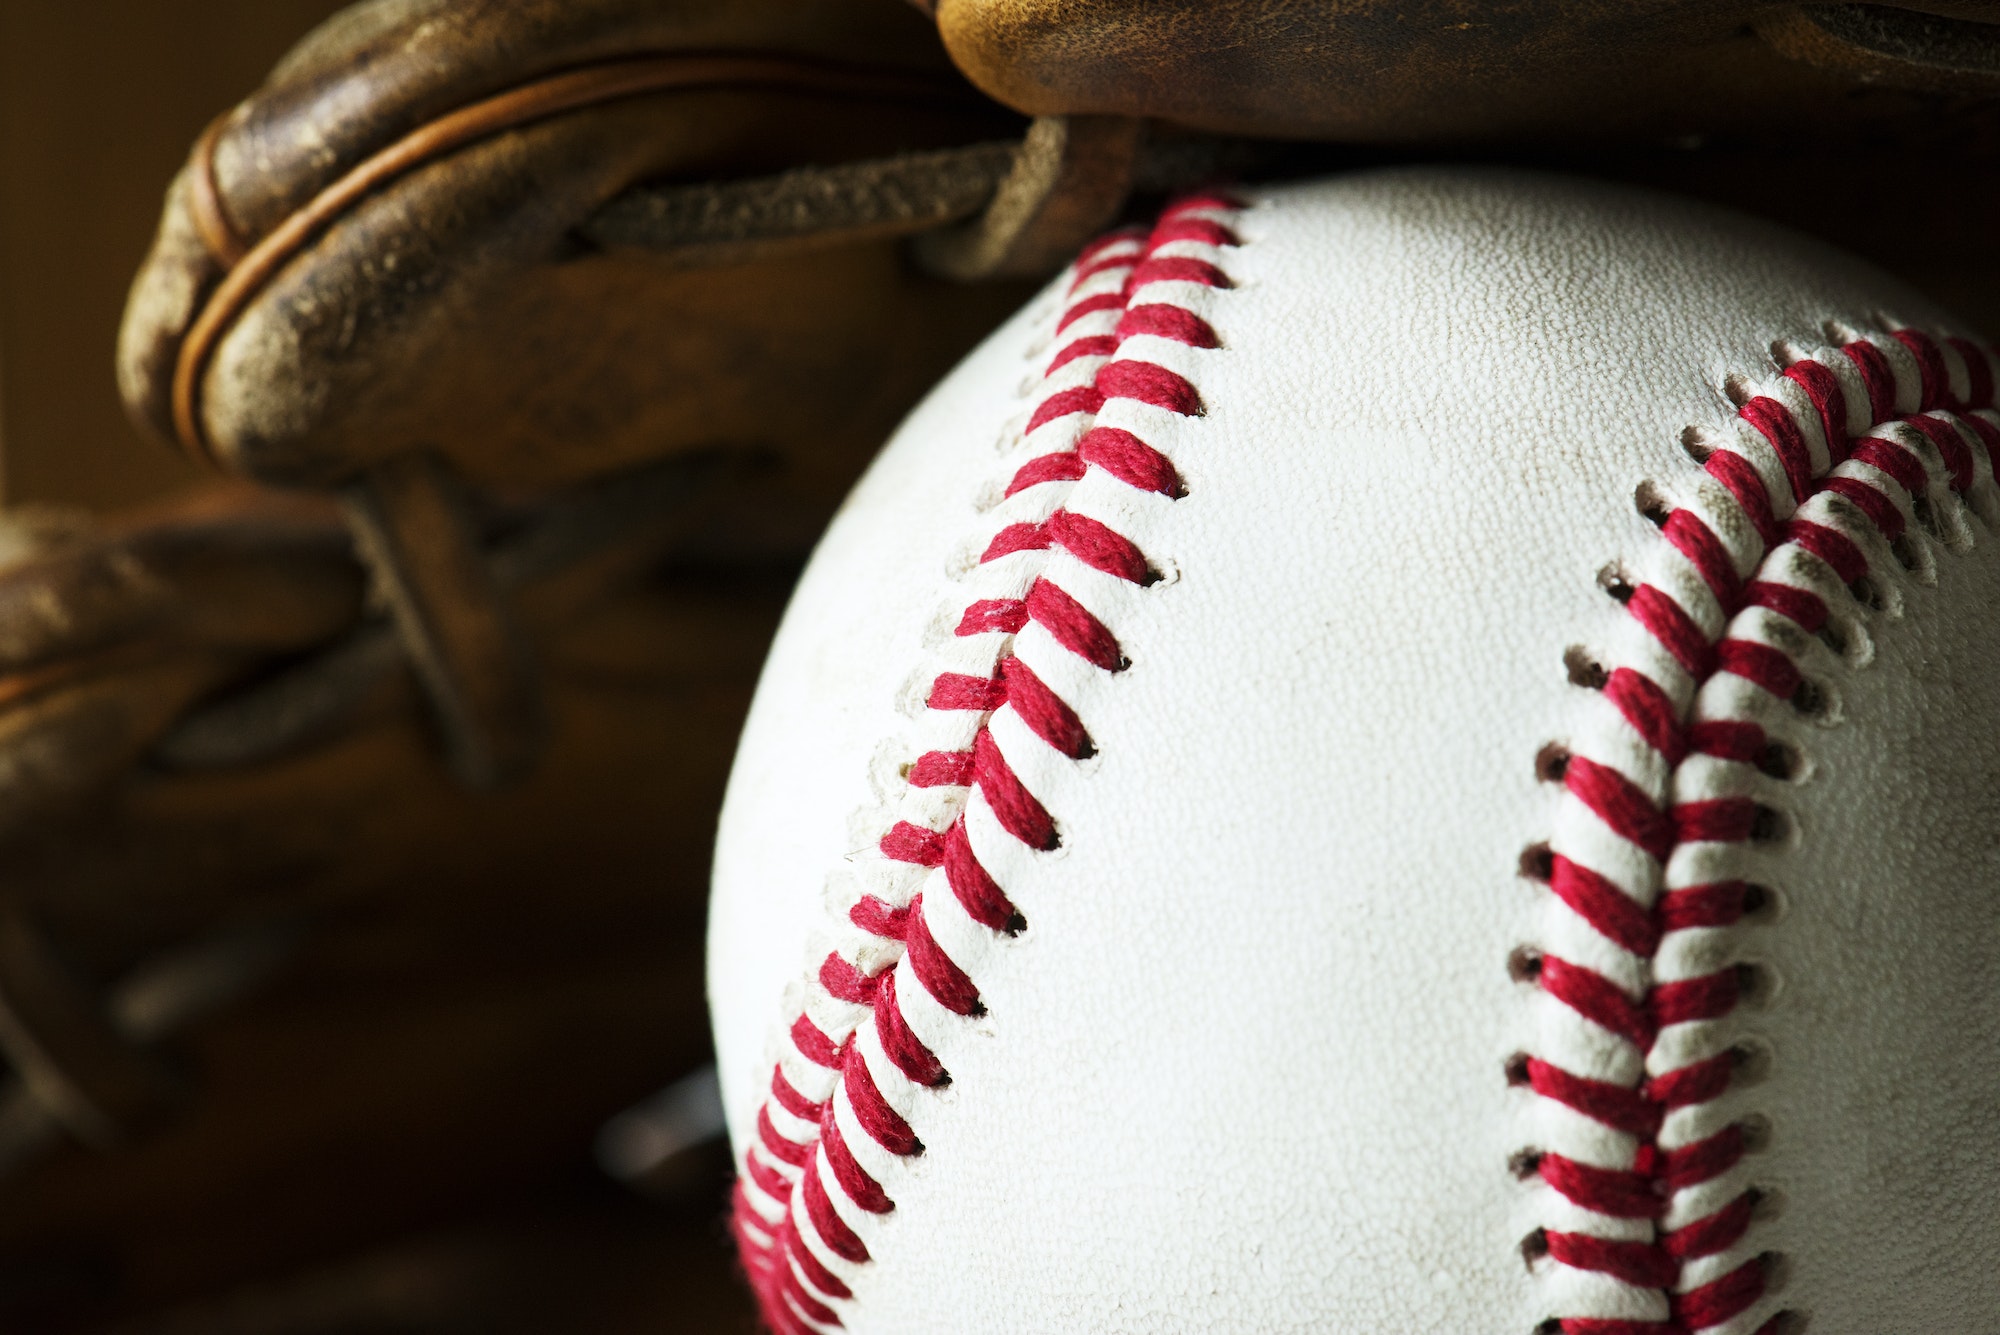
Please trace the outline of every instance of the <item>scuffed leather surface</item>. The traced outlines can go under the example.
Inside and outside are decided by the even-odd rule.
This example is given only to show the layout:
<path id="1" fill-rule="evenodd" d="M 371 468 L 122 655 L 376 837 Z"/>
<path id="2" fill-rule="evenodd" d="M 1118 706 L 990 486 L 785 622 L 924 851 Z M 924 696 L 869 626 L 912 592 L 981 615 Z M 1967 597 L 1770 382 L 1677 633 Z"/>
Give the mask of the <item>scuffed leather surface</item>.
<path id="1" fill-rule="evenodd" d="M 1758 29 L 1800 8 L 1767 0 L 1568 0 L 1502 4 L 1487 0 L 1280 0 L 1257 3 L 1172 0 L 940 0 L 937 19 L 953 58 L 979 86 L 1009 105 L 1039 114 L 1088 112 L 1148 115 L 1229 132 L 1381 143 L 1649 142 L 1669 136 L 1724 135 L 1769 143 L 1866 127 L 1908 138 L 1937 134 L 1940 89 L 1961 86 L 1909 68 L 1822 68 L 1774 49 Z M 1889 5 L 1888 10 L 1948 11 L 1989 23 L 2000 21 L 2000 5 Z"/>
<path id="2" fill-rule="evenodd" d="M 289 262 L 226 331 L 202 384 L 208 436 L 226 465 L 276 485 L 328 485 L 413 445 L 441 449 L 469 478 L 547 487 L 690 449 L 717 446 L 790 453 L 806 475 L 799 494 L 835 493 L 915 398 L 1020 295 L 966 290 L 910 273 L 892 242 L 850 245 L 768 263 L 686 272 L 645 254 L 592 252 L 574 232 L 601 205 L 638 182 L 751 175 L 1007 136 L 1016 122 L 957 82 L 923 21 L 892 0 L 840 3 L 591 0 L 578 4 L 369 0 L 312 34 L 228 120 L 215 145 L 215 177 L 225 213 L 247 242 L 261 238 L 351 167 L 432 119 L 555 70 L 626 56 L 708 52 L 767 53 L 938 77 L 938 99 L 823 97 L 795 90 L 695 89 L 626 99 L 511 130 L 424 165 L 360 202 Z M 135 280 L 119 345 L 120 388 L 129 410 L 155 434 L 172 438 L 170 386 L 182 339 L 222 271 L 195 231 L 186 172 L 172 185 L 152 252 Z"/>
<path id="3" fill-rule="evenodd" d="M 1073 700 L 1101 751 L 1090 762 L 1023 773 L 1060 822 L 1064 846 L 997 871 L 1031 928 L 983 955 L 974 973 L 988 1011 L 938 1041 L 954 1082 L 916 1110 L 925 1154 L 884 1168 L 894 1213 L 865 1221 L 871 1254 L 842 1317 L 853 1331 L 1528 1331 L 1551 1312 L 1519 1253 L 1527 1189 L 1507 1171 L 1529 1119 L 1501 1064 L 1532 1041 L 1534 1008 L 1505 961 L 1533 932 L 1541 889 L 1516 875 L 1519 851 L 1548 834 L 1558 793 L 1534 779 L 1535 752 L 1582 718 L 1563 651 L 1605 641 L 1621 613 L 1592 577 L 1661 540 L 1631 503 L 1637 482 L 1691 477 L 1681 429 L 1729 417 L 1723 377 L 1764 368 L 1774 337 L 1815 342 L 1826 318 L 1951 324 L 1897 285 L 1801 237 L 1668 199 L 1522 174 L 1417 170 L 1350 177 L 1258 196 L 1225 263 L 1237 286 L 1200 299 L 1224 346 L 1154 354 L 1196 382 L 1208 412 L 1159 433 L 1190 494 L 1137 515 L 1131 533 L 1171 580 L 1097 603 L 1133 664 Z M 1787 1202 L 1768 1236 L 1791 1264 L 1778 1304 L 1810 1312 L 1816 1332 L 1971 1330 L 2000 1308 L 2000 1250 L 1985 1214 L 1996 1182 L 1996 829 L 2000 542 L 1978 525 L 1970 551 L 1938 553 L 1936 587 L 1892 573 L 1902 612 L 1869 621 L 1879 652 L 1866 669 L 1816 663 L 1840 695 L 1840 721 L 1809 739 L 1810 776 L 1785 795 L 1801 836 L 1771 867 L 1790 909 L 1754 943 L 1782 982 L 1767 1008 L 1738 1014 L 1773 1050 L 1770 1079 L 1733 1095 L 1772 1120 L 1757 1178 Z M 884 829 L 923 644 L 950 631 L 952 563 L 972 559 L 989 532 L 974 504 L 1022 422 L 1016 388 L 1048 352 L 1054 289 L 991 338 L 907 421 L 834 524 L 793 600 L 754 703 L 721 823 L 710 936 L 710 987 L 733 1136 L 742 1145 L 768 1073 L 778 996 L 808 965 L 822 886 Z"/>

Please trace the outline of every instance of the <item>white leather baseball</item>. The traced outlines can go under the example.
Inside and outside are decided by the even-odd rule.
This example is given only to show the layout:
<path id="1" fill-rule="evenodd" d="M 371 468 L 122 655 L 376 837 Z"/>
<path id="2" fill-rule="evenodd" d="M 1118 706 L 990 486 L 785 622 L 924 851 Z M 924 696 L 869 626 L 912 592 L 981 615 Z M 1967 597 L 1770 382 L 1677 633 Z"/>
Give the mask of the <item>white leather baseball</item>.
<path id="1" fill-rule="evenodd" d="M 768 1322 L 781 1331 L 1012 1332 L 1311 1331 L 1619 1335 L 1812 1329 L 1818 1335 L 2000 1330 L 2000 548 L 1992 358 L 1947 317 L 1869 268 L 1781 230 L 1674 200 L 1527 174 L 1412 169 L 1183 202 L 1151 229 L 1102 242 L 963 364 L 903 426 L 823 539 L 772 651 L 731 782 L 715 869 L 710 982 L 729 1123 L 744 1171 L 735 1219 Z"/>

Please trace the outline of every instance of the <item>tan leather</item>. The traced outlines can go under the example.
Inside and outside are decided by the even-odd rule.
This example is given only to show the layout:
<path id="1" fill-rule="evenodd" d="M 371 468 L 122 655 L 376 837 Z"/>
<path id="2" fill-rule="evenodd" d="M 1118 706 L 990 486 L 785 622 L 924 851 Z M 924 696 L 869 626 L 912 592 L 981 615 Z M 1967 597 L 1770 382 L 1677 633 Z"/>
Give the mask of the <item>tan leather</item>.
<path id="1" fill-rule="evenodd" d="M 1540 4 L 1506 4 L 1491 0 L 1279 0 L 1275 3 L 1214 3 L 1210 0 L 938 0 L 936 18 L 952 57 L 976 84 L 1009 106 L 1034 114 L 1089 113 L 1147 116 L 1229 133 L 1401 145 L 1567 145 L 1727 135 L 1767 144 L 1858 129 L 1927 138 L 1945 129 L 1937 99 L 1900 90 L 1990 93 L 1999 85 L 1999 6 L 1987 0 L 1917 0 L 1892 4 L 1775 4 L 1765 0 L 1555 0 Z M 1964 51 L 1942 71 L 1924 51 Z M 1966 69 L 1984 48 L 1987 69 Z"/>
<path id="2" fill-rule="evenodd" d="M 908 271 L 889 240 L 753 264 L 692 272 L 581 244 L 576 231 L 601 205 L 642 180 L 739 176 L 1007 137 L 1019 125 L 958 82 L 921 18 L 893 0 L 752 0 L 727 6 L 635 0 L 504 4 L 497 0 L 372 0 L 337 17 L 281 63 L 266 86 L 224 120 L 171 191 L 155 249 L 135 284 L 120 349 L 121 386 L 132 410 L 156 431 L 262 481 L 325 486 L 411 447 L 437 450 L 468 477 L 542 487 L 709 443 L 781 449 L 845 478 L 899 413 L 1018 293 L 971 295 Z"/>

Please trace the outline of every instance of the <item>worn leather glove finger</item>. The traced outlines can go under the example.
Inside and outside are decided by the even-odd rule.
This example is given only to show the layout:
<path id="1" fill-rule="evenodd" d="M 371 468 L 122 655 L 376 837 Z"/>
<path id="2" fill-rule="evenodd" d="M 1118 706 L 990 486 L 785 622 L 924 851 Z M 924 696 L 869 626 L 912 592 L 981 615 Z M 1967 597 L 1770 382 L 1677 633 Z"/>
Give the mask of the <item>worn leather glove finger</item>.
<path id="1" fill-rule="evenodd" d="M 1598 0 L 1503 5 L 1484 0 L 1299 0 L 1252 4 L 1186 0 L 927 0 L 955 61 L 977 85 L 1008 105 L 1036 115 L 1087 113 L 1153 117 L 1227 133 L 1407 146 L 1637 144 L 1715 136 L 1779 146 L 1853 134 L 1931 139 L 1950 134 L 1938 112 L 1956 94 L 1969 104 L 2000 89 L 2000 6 L 1989 0 L 1899 0 L 1895 3 L 1772 4 L 1767 0 Z"/>
<path id="2" fill-rule="evenodd" d="M 267 84 L 216 125 L 171 189 L 156 245 L 134 286 L 120 349 L 122 391 L 138 419 L 205 457 L 268 483 L 330 485 L 412 447 L 436 451 L 472 480 L 544 487 L 704 445 L 774 447 L 797 460 L 803 484 L 832 497 L 897 416 L 1019 293 L 971 293 L 912 271 L 890 238 L 844 236 L 850 244 L 693 268 L 646 251 L 586 240 L 582 226 L 605 204 L 642 181 L 724 179 L 1006 139 L 1020 124 L 956 77 L 923 19 L 896 0 L 746 0 L 725 7 L 682 0 L 457 0 L 369 0 L 336 17 L 276 68 Z"/>

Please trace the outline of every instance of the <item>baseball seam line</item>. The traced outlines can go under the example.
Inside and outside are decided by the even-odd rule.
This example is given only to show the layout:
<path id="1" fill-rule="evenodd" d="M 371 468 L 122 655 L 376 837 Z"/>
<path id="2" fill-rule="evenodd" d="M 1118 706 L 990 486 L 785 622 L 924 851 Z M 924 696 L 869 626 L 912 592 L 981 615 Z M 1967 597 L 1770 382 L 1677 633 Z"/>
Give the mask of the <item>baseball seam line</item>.
<path id="1" fill-rule="evenodd" d="M 1993 411 L 1996 362 L 1989 348 L 1890 324 L 1883 333 L 1828 329 L 1836 347 L 1775 346 L 1777 374 L 1754 390 L 1731 384 L 1740 411 L 1722 440 L 1688 435 L 1702 470 L 1674 503 L 1649 483 L 1638 500 L 1663 533 L 1642 581 L 1614 573 L 1604 582 L 1629 612 L 1615 650 L 1598 662 L 1572 650 L 1572 677 L 1599 693 L 1592 717 L 1569 746 L 1545 749 L 1537 770 L 1564 786 L 1551 839 L 1524 854 L 1523 871 L 1552 890 L 1542 943 L 1516 952 L 1510 966 L 1554 1009 L 1540 1030 L 1544 1052 L 1515 1056 L 1506 1075 L 1538 1097 L 1540 1144 L 1516 1157 L 1516 1172 L 1547 1187 L 1540 1226 L 1523 1243 L 1524 1255 L 1566 1314 L 1543 1323 L 1547 1335 L 1780 1335 L 1795 1314 L 1771 1309 L 1779 1257 L 1759 1250 L 1755 1231 L 1765 1197 L 1751 1181 L 1760 1119 L 1732 1117 L 1726 1095 L 1755 1081 L 1761 1052 L 1732 1018 L 1763 981 L 1743 955 L 1745 926 L 1776 894 L 1755 880 L 1760 858 L 1792 837 L 1789 818 L 1771 799 L 1802 761 L 1790 734 L 1838 708 L 1806 666 L 1816 636 L 1857 666 L 1865 636 L 1842 603 L 1880 595 L 1869 572 L 1897 562 L 1923 579 L 1929 552 L 1912 531 L 1923 527 L 1948 548 L 1972 541 L 1960 496 L 1988 523 L 2000 517 L 1992 463 L 2000 454 L 2000 415 Z"/>
<path id="2" fill-rule="evenodd" d="M 787 1013 L 791 1020 L 751 1142 L 743 1148 L 731 1224 L 764 1320 L 781 1335 L 807 1335 L 843 1325 L 835 1304 L 854 1298 L 849 1280 L 872 1259 L 861 1233 L 896 1207 L 884 1184 L 898 1163 L 923 1154 L 924 1092 L 948 1085 L 950 1075 L 923 1036 L 986 1017 L 974 977 L 983 961 L 1028 925 L 1003 890 L 1007 866 L 1059 846 L 1060 831 L 1049 809 L 1022 776 L 1045 773 L 1048 756 L 1081 761 L 1095 748 L 1064 683 L 1120 672 L 1128 665 L 1115 633 L 1090 606 L 1092 580 L 1144 587 L 1159 577 L 1139 544 L 1076 501 L 1077 485 L 1097 474 L 1135 492 L 1173 500 L 1183 491 L 1172 461 L 1133 431 L 1095 422 L 1107 402 L 1125 399 L 1184 418 L 1202 414 L 1202 398 L 1189 378 L 1141 355 L 1145 338 L 1202 350 L 1220 346 L 1214 330 L 1189 303 L 1193 291 L 1230 288 L 1221 252 L 1240 243 L 1227 224 L 1241 204 L 1207 193 L 1172 203 L 1150 230 L 1115 231 L 1084 249 L 1073 266 L 1049 359 L 1023 432 L 1031 457 L 1011 473 L 995 509 L 1002 522 L 959 583 L 971 595 L 930 671 L 895 821 L 856 870 L 863 889 L 813 952 L 817 969 Z"/>

